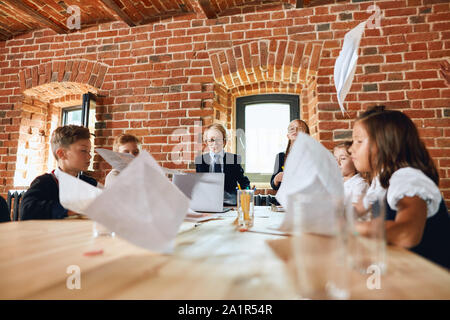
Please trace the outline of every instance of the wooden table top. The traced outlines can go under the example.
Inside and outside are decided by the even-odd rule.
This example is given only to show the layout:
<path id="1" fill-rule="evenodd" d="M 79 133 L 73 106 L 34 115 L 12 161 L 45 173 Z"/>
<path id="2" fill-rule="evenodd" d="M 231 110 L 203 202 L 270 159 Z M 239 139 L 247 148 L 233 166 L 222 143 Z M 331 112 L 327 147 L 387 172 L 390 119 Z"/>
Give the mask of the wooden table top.
<path id="1" fill-rule="evenodd" d="M 170 255 L 153 253 L 133 245 L 117 237 L 92 237 L 92 220 L 67 220 L 23 221 L 0 224 L 0 299 L 294 299 L 298 298 L 289 267 L 289 237 L 261 233 L 237 231 L 232 223 L 234 218 L 206 221 L 197 227 L 185 222 L 177 237 L 174 253 Z M 381 279 L 381 290 L 367 290 L 366 281 L 369 276 L 353 272 L 351 279 L 351 299 L 450 299 L 450 275 L 448 271 L 404 249 L 388 246 L 387 253 L 388 271 Z M 66 283 L 71 274 L 67 273 L 67 267 L 77 265 L 81 272 L 81 289 L 68 289 Z M 256 218 L 255 225 L 263 226 L 271 222 L 273 218 Z M 103 249 L 101 254 L 89 256 L 84 253 Z M 271 213 L 272 217 L 284 213 Z"/>

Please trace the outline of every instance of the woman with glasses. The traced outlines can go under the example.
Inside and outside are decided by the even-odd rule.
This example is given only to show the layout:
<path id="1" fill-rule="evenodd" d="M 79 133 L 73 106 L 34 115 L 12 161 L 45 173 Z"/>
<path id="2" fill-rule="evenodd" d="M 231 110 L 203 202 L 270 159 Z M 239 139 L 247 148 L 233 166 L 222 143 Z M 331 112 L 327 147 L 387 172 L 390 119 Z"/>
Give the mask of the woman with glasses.
<path id="1" fill-rule="evenodd" d="M 244 175 L 244 171 L 241 165 L 241 157 L 235 154 L 230 153 L 223 151 L 227 141 L 227 136 L 225 128 L 220 124 L 212 124 L 206 128 L 204 135 L 204 140 L 207 145 L 209 152 L 195 158 L 196 172 L 221 172 L 225 174 L 225 183 L 224 188 L 227 193 L 232 194 L 236 194 L 236 190 L 238 183 L 243 190 L 250 186 L 250 180 Z"/>
<path id="2" fill-rule="evenodd" d="M 310 134 L 308 125 L 302 120 L 297 119 L 292 121 L 291 121 L 288 127 L 288 131 L 287 136 L 288 140 L 288 144 L 285 152 L 281 152 L 277 154 L 275 163 L 274 172 L 272 176 L 270 181 L 271 185 L 274 190 L 279 190 L 283 176 L 283 171 L 285 162 L 289 153 L 291 147 L 295 141 L 299 132 Z"/>

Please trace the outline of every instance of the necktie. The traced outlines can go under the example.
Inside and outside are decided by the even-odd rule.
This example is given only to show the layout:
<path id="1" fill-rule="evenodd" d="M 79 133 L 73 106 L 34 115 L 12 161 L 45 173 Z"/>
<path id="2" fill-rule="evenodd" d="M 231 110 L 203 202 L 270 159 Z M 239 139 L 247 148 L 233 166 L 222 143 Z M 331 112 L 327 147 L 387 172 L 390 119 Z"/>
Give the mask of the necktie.
<path id="1" fill-rule="evenodd" d="M 220 155 L 216 154 L 214 156 L 215 163 L 214 164 L 214 172 L 219 173 L 221 173 L 222 172 L 221 167 L 221 165 L 219 161 L 219 156 Z"/>

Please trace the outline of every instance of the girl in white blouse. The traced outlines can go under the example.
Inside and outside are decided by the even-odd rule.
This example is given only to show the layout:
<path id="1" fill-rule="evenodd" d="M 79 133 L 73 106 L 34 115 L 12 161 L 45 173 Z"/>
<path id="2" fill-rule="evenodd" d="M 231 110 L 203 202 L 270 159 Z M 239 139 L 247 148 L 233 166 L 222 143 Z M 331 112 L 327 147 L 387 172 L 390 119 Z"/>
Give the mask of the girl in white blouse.
<path id="1" fill-rule="evenodd" d="M 360 175 L 356 169 L 351 158 L 349 151 L 350 146 L 352 145 L 352 141 L 345 141 L 335 146 L 333 150 L 333 154 L 337 161 L 343 177 L 344 183 L 344 191 L 346 199 L 350 198 L 352 203 L 357 203 L 360 198 L 364 195 L 368 187 L 366 180 Z"/>
<path id="2" fill-rule="evenodd" d="M 366 209 L 375 197 L 384 194 L 387 203 L 386 210 L 386 236 L 388 243 L 407 248 L 445 267 L 450 269 L 450 217 L 444 201 L 438 188 L 439 180 L 438 172 L 423 142 L 420 138 L 416 126 L 406 115 L 398 111 L 382 110 L 366 111 L 355 123 L 353 131 L 353 143 L 350 149 L 351 156 L 357 170 L 368 173 L 373 178 L 372 183 L 362 204 Z M 358 231 L 363 234 L 367 232 L 367 227 L 369 222 L 358 224 Z"/>

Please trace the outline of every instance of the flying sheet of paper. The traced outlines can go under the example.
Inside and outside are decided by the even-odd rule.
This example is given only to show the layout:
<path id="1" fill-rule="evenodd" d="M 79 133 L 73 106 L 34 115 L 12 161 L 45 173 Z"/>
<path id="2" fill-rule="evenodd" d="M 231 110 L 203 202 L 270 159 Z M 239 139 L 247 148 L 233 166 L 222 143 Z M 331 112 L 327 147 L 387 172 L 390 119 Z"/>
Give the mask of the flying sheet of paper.
<path id="1" fill-rule="evenodd" d="M 130 162 L 134 160 L 134 156 L 128 153 L 122 153 L 116 152 L 106 149 L 100 148 L 96 148 L 95 151 L 101 155 L 103 159 L 107 162 L 115 169 L 119 171 L 123 171 Z"/>
<path id="2" fill-rule="evenodd" d="M 126 153 L 122 153 L 116 152 L 106 149 L 100 148 L 95 149 L 102 157 L 105 161 L 109 163 L 112 167 L 120 172 L 124 170 L 131 161 L 135 158 L 133 155 Z M 177 170 L 160 167 L 155 160 L 156 165 L 166 174 L 185 174 L 182 172 Z"/>
<path id="3" fill-rule="evenodd" d="M 330 152 L 319 142 L 307 134 L 299 133 L 286 161 L 284 171 L 283 179 L 280 188 L 277 193 L 276 198 L 281 205 L 286 209 L 286 214 L 281 226 L 281 230 L 292 230 L 293 226 L 292 198 L 290 195 L 297 193 L 316 194 L 320 194 L 325 197 L 328 195 L 339 197 L 344 197 L 343 179 L 339 168 L 337 162 Z M 315 216 L 319 220 L 323 218 Z"/>
<path id="4" fill-rule="evenodd" d="M 103 190 L 74 177 L 68 174 L 61 171 L 59 178 L 59 183 L 58 183 L 60 192 L 59 193 L 60 202 L 63 207 L 72 211 L 78 213 L 84 214 L 91 203 L 101 194 Z"/>
<path id="5" fill-rule="evenodd" d="M 362 35 L 367 21 L 364 21 L 347 33 L 344 38 L 343 47 L 336 61 L 334 71 L 334 78 L 338 101 L 342 113 L 344 114 L 345 109 L 343 104 L 352 84 L 356 68 L 358 57 L 358 52 Z"/>
<path id="6" fill-rule="evenodd" d="M 169 181 L 156 162 L 147 152 L 144 151 L 130 163 L 117 178 L 117 182 L 108 189 L 103 190 L 81 213 L 85 214 L 93 220 L 98 222 L 124 239 L 149 250 L 167 253 L 171 252 L 177 232 L 188 211 L 189 199 Z M 59 181 L 60 195 L 64 194 L 61 204 L 70 210 L 74 200 L 70 199 L 71 195 L 77 199 L 84 196 L 83 194 L 74 195 L 70 188 L 71 184 L 70 180 L 79 180 L 69 176 L 65 176 Z"/>

